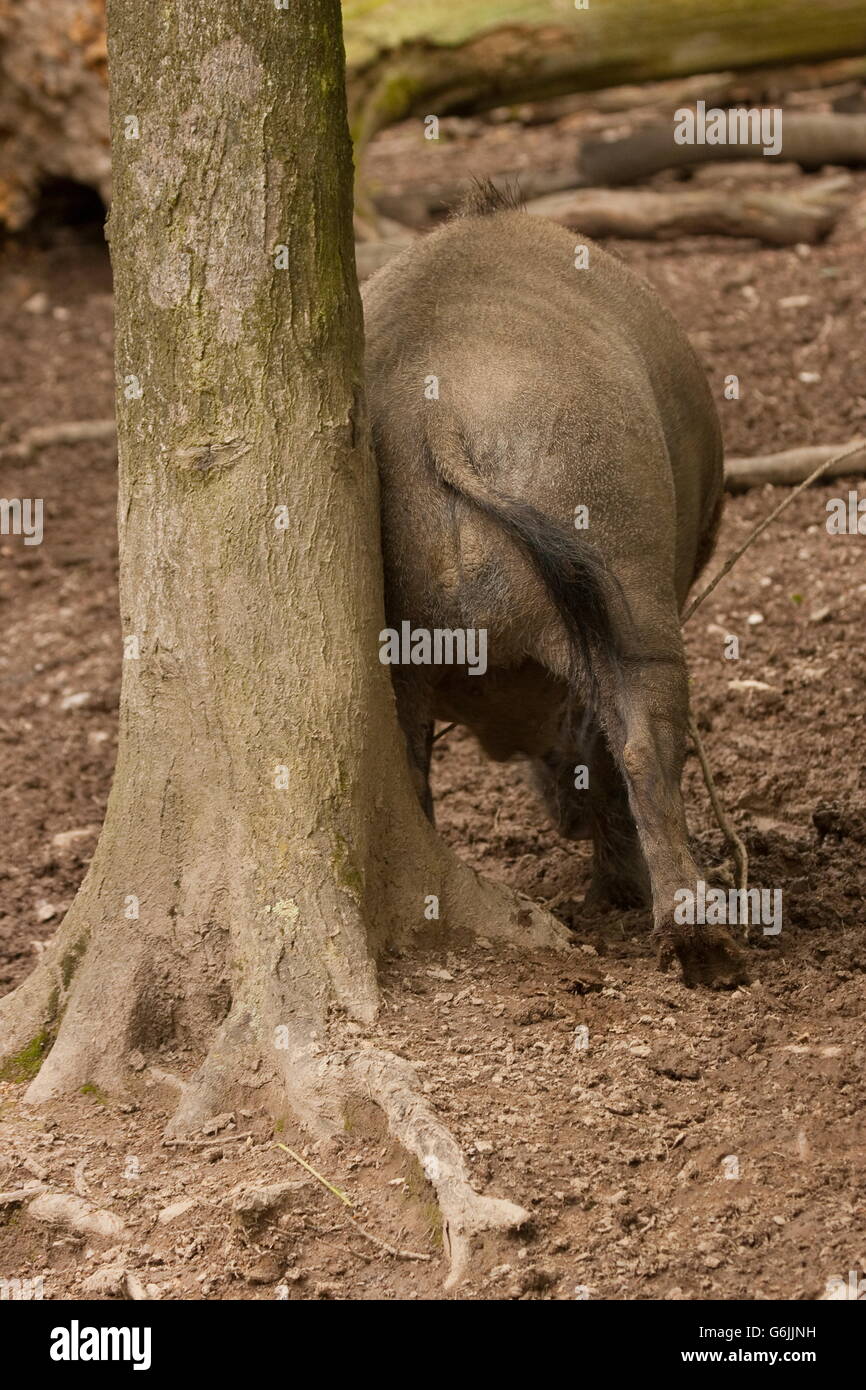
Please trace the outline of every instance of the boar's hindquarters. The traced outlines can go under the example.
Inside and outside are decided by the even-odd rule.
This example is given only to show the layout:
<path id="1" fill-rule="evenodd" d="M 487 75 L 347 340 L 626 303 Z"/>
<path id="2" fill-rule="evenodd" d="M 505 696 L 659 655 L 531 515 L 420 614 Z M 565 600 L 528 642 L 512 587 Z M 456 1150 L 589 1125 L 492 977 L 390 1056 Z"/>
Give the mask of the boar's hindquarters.
<path id="1" fill-rule="evenodd" d="M 380 478 L 388 624 L 487 630 L 490 667 L 484 677 L 415 664 L 393 669 L 398 705 L 421 795 L 425 800 L 433 718 L 456 719 L 472 728 L 492 757 L 523 751 L 559 780 L 570 762 L 587 761 L 610 794 L 589 786 L 597 881 L 611 883 L 619 872 L 636 895 L 649 879 L 661 962 L 677 955 L 687 983 L 736 984 L 746 978 L 743 953 L 719 928 L 675 921 L 676 890 L 694 888 L 700 875 L 689 850 L 681 789 L 688 707 L 688 680 L 679 623 L 679 608 L 711 547 L 722 493 L 721 432 L 703 371 L 679 327 L 648 286 L 598 247 L 590 246 L 588 268 L 576 269 L 573 234 L 523 213 L 467 217 L 414 244 L 365 285 L 368 392 Z M 592 755 L 581 758 L 572 733 L 590 722 Z"/>

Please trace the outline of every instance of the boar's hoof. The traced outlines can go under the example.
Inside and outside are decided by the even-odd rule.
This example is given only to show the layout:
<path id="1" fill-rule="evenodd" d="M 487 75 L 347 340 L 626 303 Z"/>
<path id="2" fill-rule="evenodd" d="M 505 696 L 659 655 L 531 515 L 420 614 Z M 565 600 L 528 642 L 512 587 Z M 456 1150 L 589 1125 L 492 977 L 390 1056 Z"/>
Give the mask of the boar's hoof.
<path id="1" fill-rule="evenodd" d="M 690 988 L 700 985 L 718 989 L 732 988 L 750 983 L 746 953 L 722 927 L 705 925 L 691 926 L 669 923 L 652 933 L 659 946 L 659 968 L 665 972 L 676 958 L 680 962 L 683 983 Z"/>

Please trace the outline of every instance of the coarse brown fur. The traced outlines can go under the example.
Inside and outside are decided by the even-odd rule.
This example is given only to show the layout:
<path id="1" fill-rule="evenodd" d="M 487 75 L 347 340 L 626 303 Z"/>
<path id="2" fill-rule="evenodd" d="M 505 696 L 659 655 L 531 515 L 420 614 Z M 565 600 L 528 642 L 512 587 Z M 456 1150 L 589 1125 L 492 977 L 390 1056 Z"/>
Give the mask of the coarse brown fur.
<path id="1" fill-rule="evenodd" d="M 594 898 L 630 905 L 651 895 L 662 958 L 679 955 L 687 982 L 733 984 L 745 977 L 741 953 L 719 929 L 680 926 L 673 918 L 673 894 L 700 876 L 688 848 L 680 786 L 688 705 L 688 681 L 678 616 L 686 594 L 712 549 L 722 507 L 722 447 L 718 419 L 702 367 L 679 326 L 648 285 L 598 246 L 560 227 L 516 209 L 500 189 L 479 186 L 460 217 L 409 248 L 365 286 L 368 393 L 381 481 L 387 617 L 391 627 L 488 629 L 489 669 L 483 677 L 449 666 L 394 666 L 393 673 L 400 716 L 423 803 L 432 812 L 427 778 L 434 719 L 455 720 L 471 728 L 491 757 L 529 756 L 563 834 L 594 837 Z M 589 790 L 575 788 L 575 768 L 589 767 Z M 588 527 L 575 529 L 576 508 L 588 508 Z M 587 247 L 588 267 L 576 265 L 576 246 Z"/>

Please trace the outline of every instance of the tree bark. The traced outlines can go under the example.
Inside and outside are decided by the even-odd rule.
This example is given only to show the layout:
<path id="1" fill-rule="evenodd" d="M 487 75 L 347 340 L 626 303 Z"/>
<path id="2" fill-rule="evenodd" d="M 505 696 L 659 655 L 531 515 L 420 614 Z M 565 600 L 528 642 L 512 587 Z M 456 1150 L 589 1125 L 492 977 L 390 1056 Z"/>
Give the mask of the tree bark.
<path id="1" fill-rule="evenodd" d="M 0 1005 L 0 1056 L 45 1054 L 27 1099 L 41 1102 L 90 1082 L 117 1094 L 141 1089 L 128 1057 L 135 1048 L 150 1061 L 150 1079 L 166 1079 L 166 1048 L 196 1068 L 173 1079 L 181 1094 L 171 1132 L 193 1132 L 208 1115 L 240 1103 L 296 1115 L 320 1134 L 340 1127 L 347 1096 L 373 1097 L 436 1185 L 453 1256 L 459 1265 L 476 1230 L 523 1220 L 519 1207 L 473 1193 L 454 1142 L 413 1090 L 410 1064 L 357 1042 L 340 1021 L 373 1022 L 378 1002 L 376 955 L 427 926 L 425 902 L 439 898 L 438 931 L 476 928 L 541 944 L 561 944 L 568 934 L 550 916 L 476 876 L 445 849 L 419 809 L 398 730 L 390 681 L 378 658 L 378 632 L 384 627 L 377 485 L 363 401 L 361 314 L 352 254 L 351 152 L 346 119 L 338 4 L 332 0 L 281 9 L 226 0 L 204 22 L 197 0 L 176 0 L 169 10 L 110 0 L 111 121 L 115 195 L 109 230 L 116 291 L 121 621 L 125 652 L 118 761 L 103 830 L 90 870 L 57 936 L 28 980 Z"/>

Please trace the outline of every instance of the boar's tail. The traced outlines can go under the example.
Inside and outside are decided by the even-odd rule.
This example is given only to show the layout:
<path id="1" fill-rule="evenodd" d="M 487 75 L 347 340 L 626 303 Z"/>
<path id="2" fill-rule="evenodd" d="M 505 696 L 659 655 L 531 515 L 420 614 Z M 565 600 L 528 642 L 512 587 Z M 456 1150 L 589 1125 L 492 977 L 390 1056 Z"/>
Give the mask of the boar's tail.
<path id="1" fill-rule="evenodd" d="M 598 697 L 596 673 L 599 658 L 609 667 L 618 668 L 625 659 L 622 634 L 630 629 L 631 621 L 628 605 L 621 588 L 594 546 L 571 527 L 522 499 L 507 497 L 488 486 L 473 470 L 469 475 L 440 462 L 435 471 L 446 486 L 497 524 L 529 560 L 546 589 L 566 630 L 572 654 L 573 675 L 583 675 L 592 704 Z"/>

